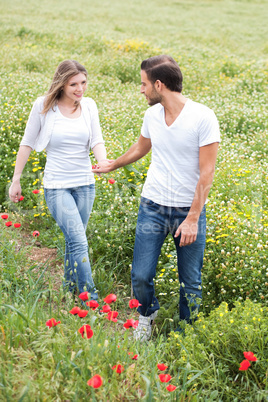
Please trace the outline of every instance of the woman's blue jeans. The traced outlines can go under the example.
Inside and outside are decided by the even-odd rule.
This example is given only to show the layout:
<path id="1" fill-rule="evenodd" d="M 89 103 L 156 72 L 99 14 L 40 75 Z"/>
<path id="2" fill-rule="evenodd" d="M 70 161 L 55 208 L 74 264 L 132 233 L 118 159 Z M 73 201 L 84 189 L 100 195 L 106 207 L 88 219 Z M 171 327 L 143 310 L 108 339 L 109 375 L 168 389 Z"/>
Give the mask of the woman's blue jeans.
<path id="1" fill-rule="evenodd" d="M 202 295 L 201 280 L 201 269 L 203 264 L 203 260 L 206 238 L 206 211 L 204 206 L 198 222 L 198 232 L 196 241 L 190 245 L 181 247 L 179 246 L 180 236 L 174 239 L 174 235 L 178 227 L 186 217 L 190 208 L 182 208 L 162 206 L 148 199 L 142 197 L 139 209 L 135 241 L 132 269 L 131 273 L 133 290 L 136 298 L 142 305 L 137 309 L 141 315 L 148 316 L 160 308 L 157 298 L 155 297 L 154 278 L 156 274 L 156 268 L 162 245 L 168 233 L 172 234 L 175 243 L 177 254 L 177 262 L 180 286 L 180 301 L 179 305 L 180 315 L 180 319 L 189 322 L 192 320 L 194 311 L 198 310 Z"/>
<path id="2" fill-rule="evenodd" d="M 45 197 L 47 205 L 52 215 L 65 236 L 65 250 L 64 273 L 65 280 L 64 284 L 73 294 L 77 291 L 80 293 L 87 291 L 91 294 L 91 299 L 97 299 L 98 297 L 92 277 L 92 274 L 88 251 L 88 243 L 86 235 L 86 228 L 93 205 L 95 196 L 95 186 L 92 184 L 73 188 L 59 189 L 44 189 Z"/>

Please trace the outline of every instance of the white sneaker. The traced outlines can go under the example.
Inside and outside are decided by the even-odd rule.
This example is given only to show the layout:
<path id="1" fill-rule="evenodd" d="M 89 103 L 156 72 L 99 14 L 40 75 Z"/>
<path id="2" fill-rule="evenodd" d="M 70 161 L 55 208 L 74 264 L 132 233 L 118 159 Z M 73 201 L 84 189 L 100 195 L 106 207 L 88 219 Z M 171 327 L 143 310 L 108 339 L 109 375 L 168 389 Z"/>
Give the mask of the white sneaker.
<path id="1" fill-rule="evenodd" d="M 156 318 L 158 311 L 157 309 L 154 313 L 149 316 L 146 317 L 141 315 L 139 317 L 139 323 L 137 327 L 133 332 L 135 341 L 136 340 L 140 340 L 142 342 L 147 341 L 150 339 L 152 330 L 152 326 L 153 320 Z"/>

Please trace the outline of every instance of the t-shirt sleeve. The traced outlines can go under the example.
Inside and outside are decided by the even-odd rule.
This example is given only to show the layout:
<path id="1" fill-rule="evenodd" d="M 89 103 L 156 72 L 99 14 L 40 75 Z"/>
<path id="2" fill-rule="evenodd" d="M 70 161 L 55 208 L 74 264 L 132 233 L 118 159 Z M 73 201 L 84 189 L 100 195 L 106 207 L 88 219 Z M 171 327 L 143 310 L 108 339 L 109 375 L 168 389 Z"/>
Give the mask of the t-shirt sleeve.
<path id="1" fill-rule="evenodd" d="M 148 127 L 148 113 L 146 112 L 144 117 L 142 126 L 141 131 L 141 135 L 146 138 L 150 138 L 150 135 Z"/>
<path id="2" fill-rule="evenodd" d="M 33 150 L 37 138 L 39 133 L 41 129 L 41 121 L 40 117 L 41 109 L 41 102 L 39 97 L 34 103 L 29 116 L 26 126 L 23 138 L 22 139 L 20 145 L 30 146 Z"/>
<path id="3" fill-rule="evenodd" d="M 91 98 L 90 109 L 91 123 L 92 137 L 90 146 L 92 150 L 94 146 L 100 143 L 104 143 L 100 124 L 98 111 L 97 106 L 94 100 L 92 99 Z"/>
<path id="4" fill-rule="evenodd" d="M 200 147 L 211 144 L 215 142 L 219 142 L 221 141 L 220 137 L 220 133 L 219 124 L 216 116 L 214 112 L 210 109 L 208 109 L 202 116 L 198 129 L 199 133 L 199 147 Z"/>

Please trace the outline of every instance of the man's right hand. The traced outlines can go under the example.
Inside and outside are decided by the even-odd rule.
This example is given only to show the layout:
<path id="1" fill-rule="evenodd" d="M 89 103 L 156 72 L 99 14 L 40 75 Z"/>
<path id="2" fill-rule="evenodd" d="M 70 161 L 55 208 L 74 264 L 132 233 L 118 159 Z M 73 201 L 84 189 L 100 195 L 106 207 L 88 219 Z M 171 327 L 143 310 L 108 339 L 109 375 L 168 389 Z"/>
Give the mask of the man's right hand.
<path id="1" fill-rule="evenodd" d="M 92 172 L 96 174 L 105 173 L 107 173 L 116 169 L 116 168 L 114 165 L 114 160 L 102 160 L 104 161 L 100 161 L 97 165 L 92 166 Z"/>
<path id="2" fill-rule="evenodd" d="M 138 141 L 131 146 L 124 154 L 120 156 L 115 160 L 104 160 L 99 162 L 98 165 L 92 168 L 92 172 L 97 174 L 100 173 L 107 173 L 117 169 L 135 162 L 144 156 L 150 151 L 151 147 L 151 140 L 140 135 Z"/>

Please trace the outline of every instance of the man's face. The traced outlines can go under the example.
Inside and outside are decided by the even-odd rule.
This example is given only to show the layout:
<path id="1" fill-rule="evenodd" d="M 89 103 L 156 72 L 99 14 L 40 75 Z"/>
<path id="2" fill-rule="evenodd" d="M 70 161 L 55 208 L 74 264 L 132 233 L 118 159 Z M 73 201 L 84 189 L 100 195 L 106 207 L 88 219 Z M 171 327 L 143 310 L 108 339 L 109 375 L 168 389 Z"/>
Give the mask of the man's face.
<path id="1" fill-rule="evenodd" d="M 155 88 L 154 84 L 152 84 L 149 80 L 145 71 L 141 70 L 141 87 L 140 92 L 145 95 L 149 105 L 151 106 L 161 102 L 162 98 L 159 94 Z"/>

